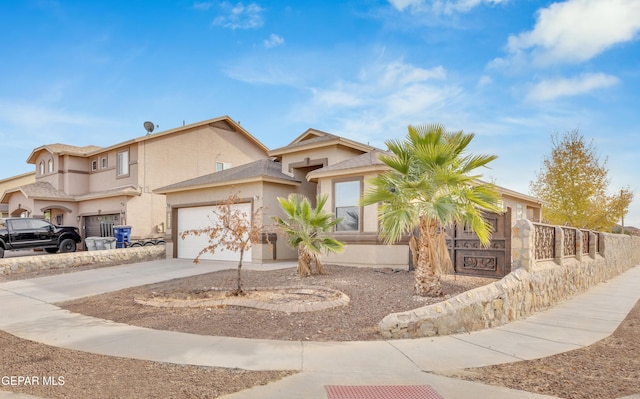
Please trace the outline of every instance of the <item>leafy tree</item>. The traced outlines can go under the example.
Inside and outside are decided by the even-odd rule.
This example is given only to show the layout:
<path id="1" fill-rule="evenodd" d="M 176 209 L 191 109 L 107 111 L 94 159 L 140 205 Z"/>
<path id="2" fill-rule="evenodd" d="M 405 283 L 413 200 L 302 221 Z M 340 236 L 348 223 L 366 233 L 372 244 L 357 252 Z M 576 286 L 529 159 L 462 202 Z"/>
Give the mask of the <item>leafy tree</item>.
<path id="1" fill-rule="evenodd" d="M 610 231 L 617 221 L 624 217 L 633 198 L 633 194 L 627 189 L 620 190 L 619 194 L 611 195 L 606 194 L 609 182 L 606 156 L 601 162 L 592 140 L 587 142 L 577 129 L 566 133 L 560 138 L 558 134 L 551 137 L 552 147 L 551 154 L 544 159 L 542 170 L 536 174 L 536 180 L 530 183 L 532 194 L 544 201 L 542 216 L 545 222 L 557 225 L 568 225 L 576 227 L 604 231 Z"/>
<path id="2" fill-rule="evenodd" d="M 367 205 L 378 203 L 381 238 L 388 244 L 397 242 L 406 234 L 410 234 L 410 247 L 414 255 L 415 273 L 415 292 L 422 296 L 442 296 L 440 276 L 451 268 L 451 262 L 446 246 L 444 226 L 453 222 L 466 223 L 478 236 L 483 245 L 488 245 L 493 228 L 482 217 L 483 210 L 501 212 L 499 195 L 493 185 L 481 183 L 476 179 L 482 177 L 474 171 L 494 160 L 497 156 L 465 154 L 466 149 L 475 135 L 458 132 L 447 132 L 444 126 L 439 124 L 408 126 L 408 136 L 403 140 L 386 140 L 390 155 L 380 155 L 380 160 L 388 166 L 389 170 L 369 180 L 370 187 L 363 196 L 361 203 Z"/>
<path id="3" fill-rule="evenodd" d="M 275 216 L 271 217 L 288 237 L 288 244 L 293 248 L 298 248 L 298 274 L 303 277 L 311 275 L 313 265 L 319 275 L 325 273 L 319 257 L 323 251 L 339 252 L 343 250 L 345 244 L 327 235 L 340 220 L 334 219 L 332 214 L 324 212 L 323 208 L 327 200 L 326 196 L 317 198 L 317 205 L 313 208 L 308 199 L 300 194 L 290 194 L 287 199 L 279 197 L 278 200 L 287 217 L 285 219 Z"/>
<path id="4" fill-rule="evenodd" d="M 242 202 L 238 194 L 232 194 L 227 198 L 212 212 L 214 217 L 209 217 L 210 226 L 203 228 L 183 231 L 179 234 L 183 240 L 188 236 L 198 236 L 203 235 L 208 237 L 208 245 L 201 250 L 192 262 L 199 263 L 199 259 L 203 254 L 226 250 L 240 253 L 239 262 L 237 268 L 237 288 L 230 293 L 237 296 L 245 294 L 242 284 L 241 275 L 244 253 L 251 248 L 252 244 L 259 242 L 261 235 L 265 228 L 261 223 L 262 207 L 258 208 L 250 215 L 234 206 Z"/>

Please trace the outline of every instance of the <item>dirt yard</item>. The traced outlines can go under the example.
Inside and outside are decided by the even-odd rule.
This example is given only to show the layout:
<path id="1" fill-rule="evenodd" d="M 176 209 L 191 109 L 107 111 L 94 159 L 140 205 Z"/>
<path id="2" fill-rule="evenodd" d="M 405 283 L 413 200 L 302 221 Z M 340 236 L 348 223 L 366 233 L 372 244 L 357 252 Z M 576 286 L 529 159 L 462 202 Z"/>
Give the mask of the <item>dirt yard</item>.
<path id="1" fill-rule="evenodd" d="M 227 271 L 175 280 L 82 299 L 61 305 L 71 311 L 139 326 L 202 334 L 293 340 L 374 340 L 381 339 L 376 329 L 377 323 L 388 313 L 406 310 L 444 299 L 418 300 L 412 295 L 413 276 L 410 272 L 387 269 L 374 270 L 331 266 L 327 275 L 300 280 L 292 269 L 266 272 L 246 272 L 243 278 L 245 288 L 304 285 L 334 288 L 350 296 L 349 305 L 316 312 L 290 313 L 229 306 L 219 308 L 171 309 L 140 305 L 133 298 L 169 295 L 187 299 L 212 287 L 235 287 L 235 271 Z M 5 376 L 48 376 L 64 382 L 55 386 L 31 385 L 14 386 L 0 385 L 0 389 L 58 398 L 102 398 L 121 397 L 136 398 L 159 397 L 212 398 L 285 377 L 293 372 L 254 372 L 232 369 L 182 366 L 110 357 L 56 348 L 16 338 L 0 331 L 0 375 Z M 636 305 L 630 315 L 612 336 L 589 347 L 543 359 L 457 372 L 456 377 L 566 398 L 614 398 L 640 392 L 640 305 Z M 487 283 L 493 280 L 464 277 L 448 277 L 443 282 L 444 289 L 450 296 Z"/>

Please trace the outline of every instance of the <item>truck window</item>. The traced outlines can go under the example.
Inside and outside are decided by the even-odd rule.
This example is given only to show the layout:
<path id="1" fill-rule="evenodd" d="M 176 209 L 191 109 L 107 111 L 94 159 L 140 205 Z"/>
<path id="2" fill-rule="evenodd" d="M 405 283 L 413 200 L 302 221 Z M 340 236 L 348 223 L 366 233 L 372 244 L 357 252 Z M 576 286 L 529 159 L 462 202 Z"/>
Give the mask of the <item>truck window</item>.
<path id="1" fill-rule="evenodd" d="M 24 219 L 13 219 L 15 220 L 11 220 L 11 225 L 12 229 L 17 230 L 25 230 L 30 228 L 29 221 L 30 220 Z"/>
<path id="2" fill-rule="evenodd" d="M 46 221 L 42 220 L 36 220 L 32 219 L 31 222 L 31 228 L 36 229 L 44 229 L 49 228 L 50 225 L 51 224 Z"/>

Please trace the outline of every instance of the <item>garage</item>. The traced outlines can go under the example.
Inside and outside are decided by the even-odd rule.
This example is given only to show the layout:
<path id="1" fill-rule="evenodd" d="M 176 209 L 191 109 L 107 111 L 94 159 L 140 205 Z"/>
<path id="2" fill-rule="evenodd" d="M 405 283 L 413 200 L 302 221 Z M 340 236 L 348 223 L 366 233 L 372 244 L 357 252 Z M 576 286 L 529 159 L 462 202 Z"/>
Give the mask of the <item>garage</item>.
<path id="1" fill-rule="evenodd" d="M 199 229 L 205 228 L 212 225 L 211 218 L 216 217 L 213 211 L 219 207 L 216 206 L 204 206 L 200 207 L 178 208 L 177 227 L 178 236 L 177 241 L 177 257 L 185 259 L 194 259 L 202 249 L 209 246 L 208 237 L 202 235 L 198 236 L 191 235 L 186 237 L 184 240 L 180 238 L 180 233 L 186 230 Z M 199 258 L 205 260 L 214 260 L 237 261 L 240 259 L 240 253 L 227 250 L 222 248 L 218 248 L 215 253 L 205 253 Z M 246 215 L 247 221 L 251 216 L 251 203 L 243 203 L 233 205 L 235 209 L 239 210 Z M 251 248 L 244 255 L 244 261 L 251 261 Z"/>

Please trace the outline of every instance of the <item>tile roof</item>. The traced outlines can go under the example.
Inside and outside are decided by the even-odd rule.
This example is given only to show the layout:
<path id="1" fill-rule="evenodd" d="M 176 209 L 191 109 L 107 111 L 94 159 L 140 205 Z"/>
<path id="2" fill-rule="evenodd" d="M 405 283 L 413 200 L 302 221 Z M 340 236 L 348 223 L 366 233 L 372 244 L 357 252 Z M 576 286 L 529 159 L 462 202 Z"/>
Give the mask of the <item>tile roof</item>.
<path id="1" fill-rule="evenodd" d="M 73 201 L 74 197 L 70 195 L 56 189 L 51 183 L 47 182 L 37 182 L 21 186 L 13 190 L 9 190 L 6 192 L 22 192 L 26 197 L 31 198 L 41 198 L 61 200 L 69 201 Z"/>
<path id="2" fill-rule="evenodd" d="M 57 143 L 55 144 L 49 144 L 42 147 L 49 149 L 53 153 L 67 153 L 75 155 L 85 155 L 94 151 L 100 150 L 102 147 L 91 145 L 81 147 L 70 145 Z"/>
<path id="3" fill-rule="evenodd" d="M 263 159 L 242 165 L 177 183 L 157 189 L 156 192 L 163 192 L 202 186 L 213 185 L 220 183 L 229 183 L 236 181 L 261 177 L 264 178 L 272 178 L 295 183 L 300 183 L 300 180 L 282 172 L 282 163 L 269 159 Z"/>

